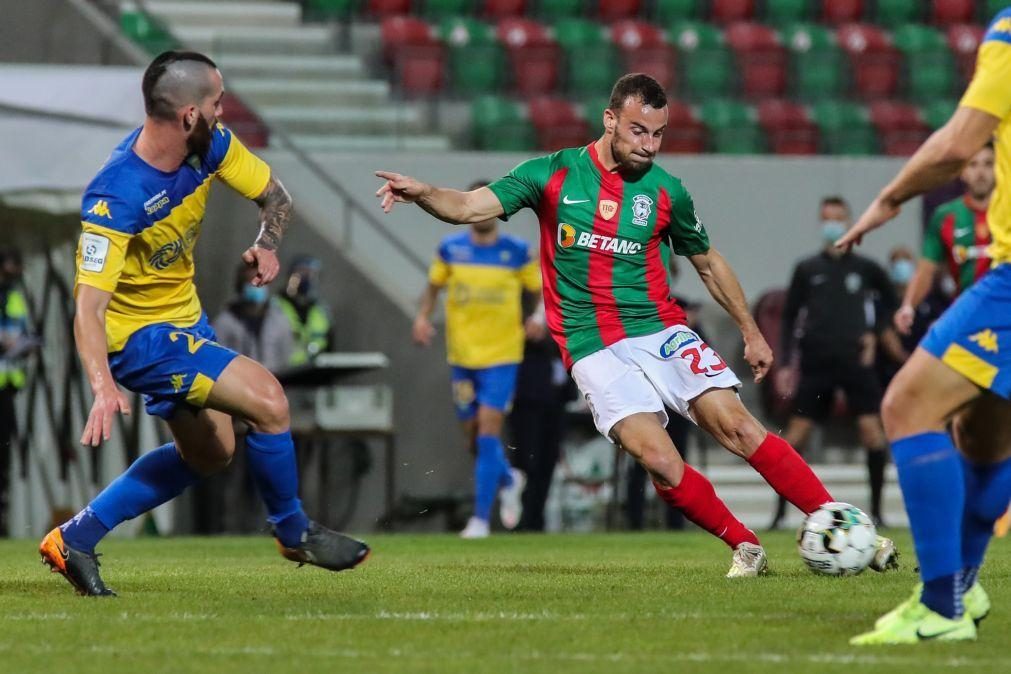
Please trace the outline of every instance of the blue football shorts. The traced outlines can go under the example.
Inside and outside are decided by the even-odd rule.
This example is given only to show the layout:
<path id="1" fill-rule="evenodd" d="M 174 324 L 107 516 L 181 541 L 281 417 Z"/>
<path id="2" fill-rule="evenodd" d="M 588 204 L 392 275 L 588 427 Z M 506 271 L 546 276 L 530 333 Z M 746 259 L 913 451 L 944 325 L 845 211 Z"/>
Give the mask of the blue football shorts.
<path id="1" fill-rule="evenodd" d="M 514 363 L 482 368 L 465 368 L 453 365 L 451 375 L 454 405 L 459 419 L 465 421 L 475 417 L 479 406 L 483 405 L 504 412 L 508 411 L 514 395 L 519 364 Z"/>

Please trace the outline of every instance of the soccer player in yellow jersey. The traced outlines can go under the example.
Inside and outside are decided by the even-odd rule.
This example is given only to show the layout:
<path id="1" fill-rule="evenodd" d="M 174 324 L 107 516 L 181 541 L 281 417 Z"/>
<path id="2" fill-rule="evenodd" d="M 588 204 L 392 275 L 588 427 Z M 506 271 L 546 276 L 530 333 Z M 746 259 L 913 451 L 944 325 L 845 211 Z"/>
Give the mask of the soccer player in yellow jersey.
<path id="1" fill-rule="evenodd" d="M 200 231 L 211 183 L 218 178 L 260 206 L 258 238 L 241 258 L 256 271 L 255 286 L 270 284 L 278 272 L 277 249 L 291 218 L 291 199 L 269 168 L 220 123 L 223 79 L 212 60 L 196 52 L 166 52 L 155 58 L 143 75 L 142 88 L 146 112 L 145 124 L 122 140 L 86 190 L 82 202 L 82 232 L 77 257 L 75 340 L 95 398 L 80 441 L 94 447 L 109 438 L 116 414 L 130 414 L 129 402 L 119 386 L 144 394 L 147 413 L 166 419 L 174 441 L 141 456 L 74 518 L 49 532 L 39 545 L 43 560 L 84 595 L 107 596 L 115 594 L 101 581 L 94 546 L 114 527 L 173 498 L 196 481 L 227 466 L 235 449 L 232 416 L 246 421 L 252 427 L 246 442 L 249 466 L 268 511 L 268 518 L 284 557 L 336 571 L 354 567 L 368 555 L 367 545 L 309 521 L 297 497 L 297 472 L 285 395 L 277 380 L 260 364 L 218 344 L 195 291 L 193 249 Z"/>
<path id="2" fill-rule="evenodd" d="M 448 360 L 451 367 L 454 404 L 470 446 L 476 455 L 474 474 L 475 488 L 474 514 L 460 535 L 465 538 L 488 537 L 490 514 L 497 493 L 500 499 L 500 518 L 507 528 L 515 528 L 520 518 L 520 495 L 525 481 L 522 473 L 511 467 L 505 456 L 501 436 L 504 418 L 513 398 L 518 368 L 523 356 L 524 336 L 522 298 L 523 292 L 540 294 L 540 271 L 527 243 L 521 239 L 498 231 L 495 218 L 472 224 L 467 231 L 450 235 L 441 242 L 429 273 L 429 279 L 413 329 L 414 341 L 428 346 L 434 333 L 430 318 L 441 289 L 447 288 L 446 331 Z M 527 329 L 536 330 L 537 318 L 531 318 Z M 476 182 L 470 189 L 485 187 L 487 182 Z"/>
<path id="3" fill-rule="evenodd" d="M 989 253 L 994 268 L 958 298 L 934 325 L 888 387 L 883 404 L 883 421 L 893 452 L 918 557 L 922 582 L 907 601 L 878 620 L 873 630 L 852 640 L 859 645 L 913 643 L 925 640 L 975 640 L 978 625 L 990 611 L 990 600 L 976 579 L 994 526 L 1011 497 L 1011 312 L 1011 9 L 1004 9 L 992 22 L 979 48 L 976 72 L 951 120 L 931 136 L 871 204 L 854 227 L 837 244 L 845 249 L 859 242 L 863 236 L 896 216 L 902 203 L 955 177 L 966 163 L 993 138 L 996 150 L 996 187 L 986 216 L 993 236 Z"/>

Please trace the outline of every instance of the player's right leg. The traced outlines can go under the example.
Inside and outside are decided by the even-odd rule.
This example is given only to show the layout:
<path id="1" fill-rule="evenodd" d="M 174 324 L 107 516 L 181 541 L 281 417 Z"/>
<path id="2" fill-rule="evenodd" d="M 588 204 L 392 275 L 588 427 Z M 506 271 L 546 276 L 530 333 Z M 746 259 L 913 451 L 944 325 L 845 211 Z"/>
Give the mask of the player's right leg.
<path id="1" fill-rule="evenodd" d="M 797 449 L 799 454 L 806 444 L 814 427 L 813 419 L 795 413 L 788 421 L 787 427 L 783 433 L 783 438 L 786 443 Z M 786 513 L 787 500 L 782 495 L 777 495 L 777 504 L 775 513 L 769 527 L 770 530 L 777 530 L 781 525 Z"/>

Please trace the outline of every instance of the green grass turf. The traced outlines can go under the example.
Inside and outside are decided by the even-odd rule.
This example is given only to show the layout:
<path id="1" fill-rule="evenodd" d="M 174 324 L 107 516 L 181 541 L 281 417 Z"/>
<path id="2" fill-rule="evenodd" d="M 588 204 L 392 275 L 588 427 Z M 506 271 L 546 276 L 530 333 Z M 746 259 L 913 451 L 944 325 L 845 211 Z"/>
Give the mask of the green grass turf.
<path id="1" fill-rule="evenodd" d="M 113 600 L 79 599 L 61 577 L 47 573 L 29 541 L 0 542 L 0 672 L 243 672 L 431 672 L 436 673 L 753 672 L 928 672 L 951 668 L 967 672 L 1011 672 L 1011 538 L 994 542 L 982 579 L 996 606 L 975 643 L 856 649 L 846 641 L 907 596 L 916 580 L 908 535 L 899 535 L 905 566 L 899 573 L 840 579 L 812 576 L 797 558 L 791 533 L 764 535 L 772 570 L 766 578 L 730 581 L 722 577 L 729 565 L 729 550 L 702 533 L 633 535 L 497 536 L 485 541 L 462 541 L 450 536 L 372 536 L 373 556 L 360 570 L 336 574 L 284 562 L 268 538 L 243 538 L 110 540 L 101 545 L 104 578 L 121 596 Z"/>

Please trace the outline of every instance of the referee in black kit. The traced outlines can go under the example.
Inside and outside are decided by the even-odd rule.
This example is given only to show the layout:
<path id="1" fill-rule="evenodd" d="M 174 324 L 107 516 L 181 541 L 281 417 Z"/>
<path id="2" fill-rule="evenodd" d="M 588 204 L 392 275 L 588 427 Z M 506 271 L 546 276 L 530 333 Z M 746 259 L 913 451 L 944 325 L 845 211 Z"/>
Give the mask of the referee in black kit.
<path id="1" fill-rule="evenodd" d="M 782 363 L 791 364 L 794 339 L 799 345 L 799 381 L 796 367 L 786 367 L 787 389 L 796 390 L 793 412 L 783 438 L 794 447 L 803 448 L 815 423 L 825 422 L 831 414 L 837 388 L 845 392 L 848 412 L 856 418 L 861 443 L 866 448 L 871 500 L 871 515 L 877 525 L 882 527 L 881 506 L 885 469 L 887 462 L 886 443 L 879 414 L 882 393 L 874 366 L 877 336 L 898 305 L 894 289 L 884 269 L 872 260 L 850 252 L 842 253 L 832 245 L 850 226 L 850 211 L 847 202 L 837 195 L 822 199 L 819 211 L 823 251 L 799 262 L 794 269 L 784 309 Z M 781 498 L 771 528 L 779 528 L 785 511 L 785 502 Z M 875 299 L 883 310 L 879 316 L 875 312 Z"/>

